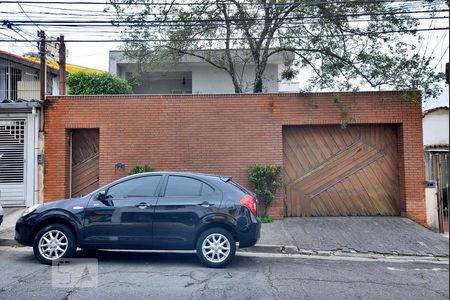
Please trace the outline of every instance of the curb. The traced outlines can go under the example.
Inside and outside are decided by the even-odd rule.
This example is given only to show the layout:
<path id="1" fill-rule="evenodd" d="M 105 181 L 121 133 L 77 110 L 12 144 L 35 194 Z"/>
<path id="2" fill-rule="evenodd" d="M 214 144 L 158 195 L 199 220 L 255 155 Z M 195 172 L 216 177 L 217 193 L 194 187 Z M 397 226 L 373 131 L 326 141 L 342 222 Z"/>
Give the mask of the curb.
<path id="1" fill-rule="evenodd" d="M 245 248 L 239 249 L 240 252 L 259 253 L 284 254 L 294 254 L 308 256 L 331 256 L 352 257 L 356 256 L 375 257 L 411 257 L 430 258 L 445 259 L 449 259 L 449 255 L 420 254 L 407 254 L 394 252 L 392 253 L 368 252 L 359 252 L 355 250 L 341 250 L 343 249 L 335 250 L 314 250 L 300 249 L 293 245 L 279 245 L 261 244 L 257 244 L 254 246 L 249 248 Z"/>
<path id="2" fill-rule="evenodd" d="M 370 252 L 358 252 L 354 250 L 350 250 L 346 251 L 342 250 L 313 250 L 299 249 L 293 245 L 281 245 L 259 244 L 248 248 L 237 248 L 238 252 L 248 253 L 277 254 L 308 256 L 337 257 L 352 257 L 381 258 L 412 258 L 435 259 L 439 260 L 441 259 L 448 260 L 450 255 L 416 254 L 386 253 Z M 0 247 L 24 247 L 20 244 L 13 239 L 4 239 L 0 238 Z"/>

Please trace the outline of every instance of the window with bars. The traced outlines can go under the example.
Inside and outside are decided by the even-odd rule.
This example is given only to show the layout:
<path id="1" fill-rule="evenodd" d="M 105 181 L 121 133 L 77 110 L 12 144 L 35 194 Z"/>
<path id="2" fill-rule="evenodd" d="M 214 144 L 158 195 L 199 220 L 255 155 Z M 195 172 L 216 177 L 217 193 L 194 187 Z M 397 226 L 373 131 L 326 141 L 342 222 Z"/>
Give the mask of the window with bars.
<path id="1" fill-rule="evenodd" d="M 25 132 L 25 120 L 0 120 L 0 183 L 22 183 L 24 180 L 24 154 Z"/>

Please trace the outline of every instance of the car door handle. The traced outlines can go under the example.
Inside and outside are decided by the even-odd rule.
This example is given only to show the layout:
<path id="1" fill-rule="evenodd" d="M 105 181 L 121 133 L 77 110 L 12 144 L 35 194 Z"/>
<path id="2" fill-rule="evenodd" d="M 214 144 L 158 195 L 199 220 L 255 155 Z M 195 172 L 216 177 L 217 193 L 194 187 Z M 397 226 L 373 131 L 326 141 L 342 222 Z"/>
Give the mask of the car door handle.
<path id="1" fill-rule="evenodd" d="M 146 203 L 142 202 L 134 206 L 139 208 L 141 209 L 144 209 L 150 206 Z"/>
<path id="2" fill-rule="evenodd" d="M 199 206 L 208 207 L 215 205 L 214 204 L 207 202 L 209 201 L 205 201 L 201 203 L 200 202 Z"/>

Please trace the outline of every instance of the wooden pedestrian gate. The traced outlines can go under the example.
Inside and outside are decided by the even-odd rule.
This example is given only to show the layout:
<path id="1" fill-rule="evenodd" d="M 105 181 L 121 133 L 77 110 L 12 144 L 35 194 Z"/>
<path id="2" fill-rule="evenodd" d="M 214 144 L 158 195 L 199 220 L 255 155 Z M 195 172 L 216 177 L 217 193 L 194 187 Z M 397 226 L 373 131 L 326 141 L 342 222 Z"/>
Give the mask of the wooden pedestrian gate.
<path id="1" fill-rule="evenodd" d="M 376 215 L 399 215 L 399 187 L 397 159 L 397 127 L 388 125 L 352 125 L 343 130 L 338 126 L 283 126 L 283 158 L 286 199 L 286 216 L 353 216 Z"/>
<path id="2" fill-rule="evenodd" d="M 440 151 L 427 150 L 425 153 L 426 179 L 436 181 L 437 192 L 439 229 L 440 232 L 449 232 L 449 210 L 448 203 L 449 169 L 448 151 Z"/>
<path id="3" fill-rule="evenodd" d="M 10 118 L 2 117 L 0 120 L 0 203 L 4 206 L 21 206 L 25 205 L 26 198 L 25 195 L 25 164 L 26 122 L 26 118 Z"/>
<path id="4" fill-rule="evenodd" d="M 99 187 L 99 129 L 74 129 L 70 131 L 70 146 L 71 170 L 70 174 L 71 176 L 70 197 L 79 197 L 85 195 Z"/>

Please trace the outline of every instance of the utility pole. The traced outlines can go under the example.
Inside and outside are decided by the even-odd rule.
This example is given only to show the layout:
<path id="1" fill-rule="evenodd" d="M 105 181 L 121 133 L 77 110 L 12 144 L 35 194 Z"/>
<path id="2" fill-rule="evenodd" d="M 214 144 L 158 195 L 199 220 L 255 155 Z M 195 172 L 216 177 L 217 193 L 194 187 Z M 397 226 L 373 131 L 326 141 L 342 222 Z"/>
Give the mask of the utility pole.
<path id="1" fill-rule="evenodd" d="M 45 100 L 46 88 L 46 59 L 45 55 L 46 49 L 45 32 L 41 29 L 38 34 L 38 36 L 40 39 L 39 51 L 40 61 L 40 100 L 43 101 Z"/>
<path id="2" fill-rule="evenodd" d="M 66 93 L 66 49 L 64 39 L 64 35 L 60 35 L 59 40 L 59 94 L 61 95 L 65 95 Z"/>
<path id="3" fill-rule="evenodd" d="M 449 64 L 447 61 L 445 69 L 446 78 L 446 82 L 448 86 L 450 80 L 450 78 L 449 80 L 450 74 Z"/>

